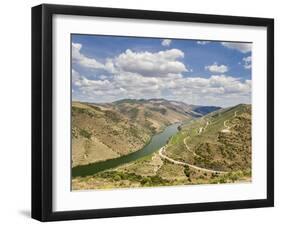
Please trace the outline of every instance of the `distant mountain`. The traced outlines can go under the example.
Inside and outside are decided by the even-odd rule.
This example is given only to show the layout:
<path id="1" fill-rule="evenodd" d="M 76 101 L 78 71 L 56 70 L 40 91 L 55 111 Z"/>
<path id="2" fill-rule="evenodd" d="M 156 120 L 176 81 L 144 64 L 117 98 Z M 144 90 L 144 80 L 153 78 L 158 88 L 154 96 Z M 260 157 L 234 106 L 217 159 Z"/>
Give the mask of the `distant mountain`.
<path id="1" fill-rule="evenodd" d="M 72 155 L 73 166 L 81 165 L 118 157 L 139 150 L 148 142 L 152 135 L 161 131 L 168 125 L 178 122 L 187 122 L 196 117 L 200 117 L 213 110 L 219 109 L 216 107 L 189 105 L 183 102 L 175 101 L 171 101 L 164 99 L 125 99 L 109 103 L 92 103 L 72 102 L 72 137 L 73 157 Z"/>
<path id="2" fill-rule="evenodd" d="M 152 123 L 151 127 L 154 128 L 155 132 L 159 132 L 163 127 L 176 122 L 180 121 L 189 120 L 195 117 L 200 117 L 205 115 L 211 112 L 221 109 L 220 107 L 210 106 L 200 106 L 187 104 L 183 102 L 170 100 L 153 98 L 154 99 L 125 99 L 114 102 L 111 104 L 106 104 L 107 108 L 108 107 L 113 105 L 113 108 L 123 114 L 129 117 L 130 119 L 135 120 L 142 124 L 146 121 Z"/>
<path id="3" fill-rule="evenodd" d="M 211 106 L 200 106 L 196 107 L 196 105 L 193 110 L 195 112 L 202 115 L 206 115 L 207 114 L 218 110 L 222 108 L 221 107 Z"/>
<path id="4" fill-rule="evenodd" d="M 184 103 L 165 100 L 166 99 L 155 99 L 143 100 L 145 99 L 135 100 L 131 99 L 129 100 L 123 100 L 115 102 L 105 105 L 108 107 L 110 106 L 111 108 L 129 118 L 129 119 L 138 123 L 145 127 L 149 128 L 153 133 L 159 132 L 165 127 L 170 124 L 177 122 L 186 120 L 190 120 L 193 116 L 189 114 L 190 106 Z"/>
<path id="5" fill-rule="evenodd" d="M 158 99 L 156 98 L 152 98 L 154 99 L 124 99 L 117 101 L 116 101 L 112 103 L 118 106 L 125 104 L 129 104 L 133 105 L 134 104 L 139 105 L 152 104 L 157 107 L 165 106 L 166 107 L 172 110 L 180 113 L 189 115 L 193 117 L 200 117 L 214 111 L 221 109 L 221 107 L 213 106 L 204 106 L 188 104 L 185 103 L 180 101 L 168 100 L 162 98 Z"/>

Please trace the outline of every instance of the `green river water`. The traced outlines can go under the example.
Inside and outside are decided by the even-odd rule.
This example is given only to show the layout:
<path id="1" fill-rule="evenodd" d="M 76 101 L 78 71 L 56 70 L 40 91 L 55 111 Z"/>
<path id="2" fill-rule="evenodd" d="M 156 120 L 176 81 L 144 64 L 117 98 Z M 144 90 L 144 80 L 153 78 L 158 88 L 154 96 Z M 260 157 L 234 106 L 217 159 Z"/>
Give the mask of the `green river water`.
<path id="1" fill-rule="evenodd" d="M 77 166 L 73 168 L 72 169 L 72 177 L 85 176 L 87 176 L 92 175 L 105 170 L 114 168 L 123 164 L 131 162 L 141 158 L 150 154 L 158 150 L 163 146 L 166 144 L 170 137 L 177 133 L 178 132 L 178 128 L 181 123 L 176 123 L 166 127 L 162 132 L 157 134 L 153 136 L 148 144 L 141 149 L 137 151 L 130 154 L 113 159 L 81 166 Z"/>

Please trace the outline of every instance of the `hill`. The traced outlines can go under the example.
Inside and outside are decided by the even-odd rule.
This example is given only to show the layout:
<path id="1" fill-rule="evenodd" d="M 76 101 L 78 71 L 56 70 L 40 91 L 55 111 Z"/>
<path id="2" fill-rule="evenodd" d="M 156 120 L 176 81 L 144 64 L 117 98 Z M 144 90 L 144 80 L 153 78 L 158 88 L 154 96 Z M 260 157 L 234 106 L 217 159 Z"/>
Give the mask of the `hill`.
<path id="1" fill-rule="evenodd" d="M 187 162 L 193 165 L 214 170 L 225 171 L 247 170 L 251 168 L 251 106 L 241 104 L 234 107 L 223 109 L 207 115 L 197 120 L 182 126 L 181 131 L 171 139 L 166 150 L 167 156 L 177 160 Z"/>
<path id="2" fill-rule="evenodd" d="M 164 99 L 154 99 L 146 100 L 140 99 L 142 100 L 125 100 L 121 101 L 113 102 L 112 108 L 117 111 L 126 116 L 131 120 L 136 122 L 141 125 L 150 129 L 153 133 L 157 133 L 163 130 L 167 126 L 174 123 L 192 119 L 192 116 L 187 112 L 189 107 L 187 104 L 180 102 L 177 103 L 168 101 Z"/>
<path id="3" fill-rule="evenodd" d="M 92 105 L 83 103 L 74 102 L 72 105 L 72 167 L 112 158 L 127 154 L 131 152 L 139 149 L 149 141 L 150 137 L 150 131 L 131 121 L 126 118 L 118 112 Z"/>
<path id="4" fill-rule="evenodd" d="M 74 190 L 86 189 L 125 188 L 175 185 L 196 184 L 228 183 L 241 182 L 247 182 L 251 181 L 251 105 L 241 104 L 230 108 L 222 109 L 208 114 L 200 118 L 193 118 L 182 125 L 179 132 L 173 136 L 165 147 L 154 153 L 127 164 L 122 165 L 116 168 L 106 170 L 90 176 L 73 178 L 72 183 Z"/>
<path id="5" fill-rule="evenodd" d="M 177 101 L 172 101 L 164 99 L 155 99 L 125 99 L 114 102 L 111 104 L 106 104 L 106 106 L 111 108 L 125 115 L 132 120 L 134 120 L 142 125 L 147 126 L 155 132 L 159 132 L 166 126 L 170 124 L 178 122 L 187 121 L 195 117 L 200 117 L 216 110 L 220 109 L 220 107 L 210 106 L 204 106 L 190 105 L 183 102 Z"/>
<path id="6" fill-rule="evenodd" d="M 218 110 L 222 108 L 214 106 L 213 106 L 194 106 L 193 111 L 194 112 L 199 113 L 197 114 L 205 115 L 207 114 Z"/>
<path id="7" fill-rule="evenodd" d="M 170 101 L 163 99 L 152 99 L 146 100 L 142 99 L 138 100 L 134 99 L 125 99 L 116 102 L 99 104 L 76 102 L 72 102 L 72 167 L 79 165 L 83 165 L 95 162 L 114 158 L 131 153 L 140 149 L 147 143 L 154 134 L 160 132 L 168 125 L 178 122 L 189 121 L 195 117 L 201 116 L 201 114 L 192 111 L 200 106 L 189 105 L 185 103 L 176 101 Z"/>

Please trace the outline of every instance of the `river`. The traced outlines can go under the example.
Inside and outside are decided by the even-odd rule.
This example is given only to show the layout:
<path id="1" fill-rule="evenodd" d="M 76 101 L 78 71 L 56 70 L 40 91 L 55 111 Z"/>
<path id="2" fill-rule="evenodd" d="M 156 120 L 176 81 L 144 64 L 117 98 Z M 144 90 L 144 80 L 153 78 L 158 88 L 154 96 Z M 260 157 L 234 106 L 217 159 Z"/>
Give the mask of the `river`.
<path id="1" fill-rule="evenodd" d="M 154 152 L 158 150 L 163 146 L 166 144 L 170 137 L 177 133 L 178 131 L 178 126 L 182 123 L 176 123 L 166 127 L 163 131 L 153 136 L 148 144 L 141 149 L 137 151 L 124 156 L 119 157 L 114 159 L 107 160 L 100 162 L 79 166 L 72 168 L 72 177 L 83 176 L 89 176 L 108 169 L 114 168 L 123 164 L 131 162 L 136 160 L 153 153 Z"/>

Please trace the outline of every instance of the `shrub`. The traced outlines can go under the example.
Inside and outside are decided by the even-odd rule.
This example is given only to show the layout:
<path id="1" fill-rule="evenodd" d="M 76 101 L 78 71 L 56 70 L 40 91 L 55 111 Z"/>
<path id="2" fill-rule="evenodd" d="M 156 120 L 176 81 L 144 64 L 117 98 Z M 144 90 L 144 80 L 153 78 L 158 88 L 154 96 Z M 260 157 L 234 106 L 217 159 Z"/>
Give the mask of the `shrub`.
<path id="1" fill-rule="evenodd" d="M 79 134 L 83 137 L 88 138 L 86 139 L 90 139 L 92 135 L 92 133 L 87 131 L 88 130 L 82 129 L 80 129 L 80 133 Z"/>
<path id="2" fill-rule="evenodd" d="M 116 175 L 113 177 L 114 181 L 120 181 L 121 179 L 122 178 L 118 175 Z"/>
<path id="3" fill-rule="evenodd" d="M 184 171 L 184 172 L 186 176 L 186 177 L 190 177 L 190 167 L 189 166 L 185 166 Z"/>
<path id="4" fill-rule="evenodd" d="M 72 116 L 75 116 L 77 114 L 85 114 L 91 117 L 95 116 L 94 115 L 94 113 L 86 109 L 72 106 Z"/>

